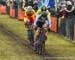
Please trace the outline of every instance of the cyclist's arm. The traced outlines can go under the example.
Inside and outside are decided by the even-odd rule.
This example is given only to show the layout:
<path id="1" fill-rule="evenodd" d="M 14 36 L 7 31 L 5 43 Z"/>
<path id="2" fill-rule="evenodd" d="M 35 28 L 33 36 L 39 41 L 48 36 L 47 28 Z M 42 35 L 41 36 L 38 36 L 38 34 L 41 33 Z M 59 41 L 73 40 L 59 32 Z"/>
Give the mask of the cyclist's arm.
<path id="1" fill-rule="evenodd" d="M 33 25 L 36 27 L 37 25 L 36 24 L 38 20 L 35 20 Z"/>
<path id="2" fill-rule="evenodd" d="M 42 12 L 40 8 L 37 12 L 37 13 L 39 16 Z"/>
<path id="3" fill-rule="evenodd" d="M 27 7 L 23 7 L 24 11 L 27 10 Z"/>
<path id="4" fill-rule="evenodd" d="M 50 16 L 51 14 L 47 9 L 46 11 L 47 15 L 49 20 L 50 20 Z"/>
<path id="5" fill-rule="evenodd" d="M 48 19 L 48 17 L 47 17 L 48 25 L 49 29 L 51 26 L 51 20 Z"/>
<path id="6" fill-rule="evenodd" d="M 32 13 L 35 19 L 36 16 L 36 13 L 34 9 L 33 8 Z"/>
<path id="7" fill-rule="evenodd" d="M 40 16 L 34 21 L 34 25 L 36 28 L 37 25 L 36 24 L 38 21 L 38 19 L 39 21 L 41 16 Z"/>
<path id="8" fill-rule="evenodd" d="M 35 14 L 35 10 L 32 10 L 32 14 Z"/>
<path id="9" fill-rule="evenodd" d="M 24 13 L 24 25 L 27 21 L 27 16 L 26 13 L 27 15 L 27 10 L 25 10 Z"/>

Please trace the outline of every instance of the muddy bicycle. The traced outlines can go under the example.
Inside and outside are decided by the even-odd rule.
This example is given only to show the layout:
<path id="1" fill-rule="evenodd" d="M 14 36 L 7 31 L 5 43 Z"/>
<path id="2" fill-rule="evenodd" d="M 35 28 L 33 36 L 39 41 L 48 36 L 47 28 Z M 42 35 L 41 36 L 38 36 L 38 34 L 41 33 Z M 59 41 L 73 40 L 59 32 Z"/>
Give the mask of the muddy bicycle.
<path id="1" fill-rule="evenodd" d="M 35 50 L 35 52 L 39 54 L 43 54 L 45 50 L 45 41 L 47 40 L 47 36 L 45 34 L 46 32 L 44 28 L 40 28 L 40 30 L 39 34 L 36 38 L 36 40 L 34 44 Z"/>
<path id="2" fill-rule="evenodd" d="M 33 46 L 34 40 L 34 33 L 32 25 L 29 21 L 25 24 L 25 27 L 29 28 L 27 30 L 27 36 L 31 46 Z"/>

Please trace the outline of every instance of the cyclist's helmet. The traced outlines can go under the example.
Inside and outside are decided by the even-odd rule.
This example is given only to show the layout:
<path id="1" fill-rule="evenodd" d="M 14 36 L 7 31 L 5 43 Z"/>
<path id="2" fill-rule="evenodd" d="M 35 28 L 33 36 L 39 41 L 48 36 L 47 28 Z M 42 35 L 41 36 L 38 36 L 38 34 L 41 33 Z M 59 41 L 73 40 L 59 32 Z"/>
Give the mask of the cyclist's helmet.
<path id="1" fill-rule="evenodd" d="M 45 10 L 44 13 L 43 11 L 41 16 L 43 17 L 47 17 L 47 14 Z"/>
<path id="2" fill-rule="evenodd" d="M 28 6 L 27 9 L 28 12 L 31 12 L 32 10 L 32 6 Z"/>

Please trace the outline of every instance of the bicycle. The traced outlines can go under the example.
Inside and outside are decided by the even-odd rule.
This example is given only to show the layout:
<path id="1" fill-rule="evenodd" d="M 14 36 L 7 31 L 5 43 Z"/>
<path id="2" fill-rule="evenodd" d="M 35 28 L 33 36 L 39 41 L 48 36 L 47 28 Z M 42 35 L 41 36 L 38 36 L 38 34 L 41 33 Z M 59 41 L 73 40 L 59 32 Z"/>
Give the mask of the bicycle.
<path id="1" fill-rule="evenodd" d="M 45 47 L 45 41 L 47 40 L 47 36 L 45 34 L 46 32 L 44 28 L 40 28 L 40 30 L 39 34 L 36 38 L 36 40 L 34 46 L 36 53 L 40 54 L 44 53 Z"/>
<path id="2" fill-rule="evenodd" d="M 30 45 L 33 46 L 34 40 L 34 32 L 32 28 L 33 28 L 31 23 L 30 22 L 29 20 L 25 25 L 28 29 L 27 30 L 27 34 L 29 42 L 30 40 Z"/>

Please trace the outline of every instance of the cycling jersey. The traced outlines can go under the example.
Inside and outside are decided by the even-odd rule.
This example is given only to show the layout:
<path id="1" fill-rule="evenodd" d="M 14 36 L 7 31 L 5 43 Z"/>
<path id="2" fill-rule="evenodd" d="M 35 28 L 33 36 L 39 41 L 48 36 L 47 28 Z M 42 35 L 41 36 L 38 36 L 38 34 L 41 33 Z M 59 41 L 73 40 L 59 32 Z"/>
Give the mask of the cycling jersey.
<path id="1" fill-rule="evenodd" d="M 35 18 L 35 11 L 33 10 L 30 12 L 29 13 L 26 9 L 25 11 L 24 22 L 25 23 L 28 21 L 26 20 L 30 20 L 30 24 L 31 22 L 33 25 Z"/>
<path id="2" fill-rule="evenodd" d="M 39 16 L 37 20 L 35 20 L 34 25 L 34 26 L 38 27 L 42 27 L 45 23 L 45 21 L 48 21 L 48 27 L 51 27 L 51 22 L 48 18 L 47 16 L 44 21 L 43 19 L 42 21 L 42 16 Z"/>
<path id="3" fill-rule="evenodd" d="M 51 15 L 49 11 L 47 9 L 46 11 L 47 15 L 49 20 L 50 20 L 50 15 Z M 43 11 L 42 11 L 40 8 L 37 12 L 38 15 L 41 15 Z M 37 16 L 37 17 L 38 17 L 39 16 Z"/>

